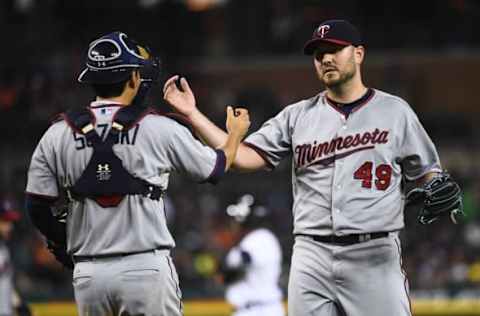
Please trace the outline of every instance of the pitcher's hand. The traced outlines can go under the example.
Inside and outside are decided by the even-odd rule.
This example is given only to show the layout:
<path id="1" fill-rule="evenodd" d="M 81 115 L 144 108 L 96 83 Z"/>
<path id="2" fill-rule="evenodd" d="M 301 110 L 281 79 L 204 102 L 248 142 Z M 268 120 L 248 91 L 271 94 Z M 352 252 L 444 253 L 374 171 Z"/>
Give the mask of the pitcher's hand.
<path id="1" fill-rule="evenodd" d="M 163 90 L 164 95 L 164 99 L 172 106 L 175 111 L 188 117 L 190 117 L 196 110 L 197 112 L 195 97 L 186 79 L 182 77 L 180 79 L 180 83 L 181 89 L 177 88 L 176 82 L 180 76 L 176 75 L 168 79 L 164 85 Z"/>

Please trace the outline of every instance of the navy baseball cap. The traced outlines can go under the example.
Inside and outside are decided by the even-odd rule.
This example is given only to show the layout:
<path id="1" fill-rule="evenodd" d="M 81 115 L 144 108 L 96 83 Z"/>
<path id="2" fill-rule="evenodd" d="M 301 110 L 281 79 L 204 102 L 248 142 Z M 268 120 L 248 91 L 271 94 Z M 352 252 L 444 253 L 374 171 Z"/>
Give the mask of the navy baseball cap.
<path id="1" fill-rule="evenodd" d="M 87 53 L 86 60 L 86 67 L 78 77 L 78 81 L 82 83 L 99 84 L 108 84 L 121 82 L 129 79 L 133 70 L 145 66 L 148 62 L 149 54 L 147 50 L 139 45 L 133 40 L 128 37 L 125 33 L 119 32 L 113 32 L 99 38 L 90 43 Z"/>
<path id="2" fill-rule="evenodd" d="M 317 47 L 323 43 L 331 43 L 344 46 L 354 45 L 353 46 L 363 45 L 363 42 L 360 33 L 356 27 L 346 20 L 327 20 L 318 26 L 313 33 L 312 38 L 304 45 L 304 54 L 308 55 L 312 55 Z"/>
<path id="3" fill-rule="evenodd" d="M 5 221 L 16 221 L 20 220 L 21 216 L 21 213 L 15 209 L 14 204 L 11 200 L 7 199 L 3 199 L 0 203 L 0 220 Z"/>

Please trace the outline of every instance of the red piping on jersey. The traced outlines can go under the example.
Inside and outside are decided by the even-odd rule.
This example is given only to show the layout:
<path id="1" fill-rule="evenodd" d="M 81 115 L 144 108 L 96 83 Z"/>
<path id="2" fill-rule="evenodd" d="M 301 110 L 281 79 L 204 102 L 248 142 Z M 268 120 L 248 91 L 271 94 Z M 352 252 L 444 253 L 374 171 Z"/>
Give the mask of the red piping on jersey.
<path id="1" fill-rule="evenodd" d="M 252 149 L 260 155 L 263 160 L 267 163 L 269 169 L 273 170 L 275 168 L 273 164 L 268 160 L 268 155 L 266 152 L 255 145 L 251 143 L 247 142 L 243 142 L 243 144 Z"/>
<path id="2" fill-rule="evenodd" d="M 412 310 L 412 306 L 410 297 L 407 285 L 408 283 L 408 278 L 406 272 L 403 268 L 403 266 L 401 248 L 396 239 L 394 239 L 394 241 L 398 249 L 399 255 L 399 262 L 401 270 L 402 273 L 405 279 L 404 282 L 404 287 L 405 291 L 409 304 L 409 309 L 410 315 L 413 315 Z"/>
<path id="3" fill-rule="evenodd" d="M 369 97 L 354 107 L 351 111 L 351 113 L 353 113 L 357 111 L 360 108 L 364 106 L 372 99 L 375 94 L 375 90 L 373 89 L 371 89 L 372 92 Z M 333 101 L 329 99 L 327 95 L 326 94 L 323 96 L 327 103 L 328 104 L 338 112 L 344 116 L 345 117 L 349 116 L 345 114 Z"/>

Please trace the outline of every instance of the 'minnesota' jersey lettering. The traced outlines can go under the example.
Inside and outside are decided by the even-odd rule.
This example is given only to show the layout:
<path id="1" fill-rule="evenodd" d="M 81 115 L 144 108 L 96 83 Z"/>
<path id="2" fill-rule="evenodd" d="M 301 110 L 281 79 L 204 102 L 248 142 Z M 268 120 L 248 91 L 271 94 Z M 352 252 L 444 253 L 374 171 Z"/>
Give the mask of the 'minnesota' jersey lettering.
<path id="1" fill-rule="evenodd" d="M 416 179 L 429 172 L 442 171 L 436 149 L 411 107 L 403 99 L 378 90 L 373 90 L 372 97 L 368 98 L 364 104 L 360 104 L 347 116 L 334 105 L 330 103 L 324 92 L 312 98 L 288 106 L 246 139 L 245 143 L 258 151 L 273 169 L 287 155 L 292 155 L 292 162 L 294 233 L 299 234 L 327 235 L 334 234 L 338 235 L 400 230 L 404 226 L 403 219 L 404 198 L 401 183 L 406 174 L 402 170 L 402 161 L 413 156 L 420 165 L 416 174 L 408 174 L 408 180 Z"/>

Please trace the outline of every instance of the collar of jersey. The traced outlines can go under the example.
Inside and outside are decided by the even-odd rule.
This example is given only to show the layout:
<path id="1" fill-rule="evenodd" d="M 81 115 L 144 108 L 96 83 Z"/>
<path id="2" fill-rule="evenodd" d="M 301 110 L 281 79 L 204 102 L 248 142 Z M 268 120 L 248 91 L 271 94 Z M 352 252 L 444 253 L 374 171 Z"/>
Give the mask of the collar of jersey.
<path id="1" fill-rule="evenodd" d="M 328 97 L 326 93 L 325 93 L 324 97 L 327 103 L 337 111 L 344 115 L 346 117 L 347 117 L 353 112 L 354 112 L 360 108 L 365 105 L 371 100 L 375 93 L 375 90 L 371 88 L 368 88 L 366 92 L 363 96 L 356 100 L 350 103 L 343 104 L 332 100 Z"/>
<path id="2" fill-rule="evenodd" d="M 91 102 L 90 107 L 93 108 L 111 107 L 114 106 L 122 106 L 124 105 L 118 102 L 107 100 L 101 100 L 99 101 L 95 101 Z"/>

